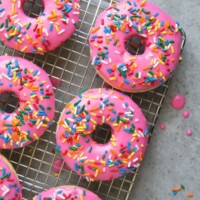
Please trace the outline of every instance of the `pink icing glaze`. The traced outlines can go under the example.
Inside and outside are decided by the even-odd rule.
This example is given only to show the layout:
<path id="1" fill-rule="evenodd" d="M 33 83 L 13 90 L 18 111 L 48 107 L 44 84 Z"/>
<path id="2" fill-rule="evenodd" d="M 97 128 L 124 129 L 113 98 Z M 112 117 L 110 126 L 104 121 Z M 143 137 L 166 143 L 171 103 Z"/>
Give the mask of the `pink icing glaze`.
<path id="1" fill-rule="evenodd" d="M 59 186 L 61 187 L 52 188 L 46 191 L 44 191 L 37 196 L 32 199 L 35 200 L 41 200 L 45 199 L 50 198 L 53 200 L 89 200 L 100 200 L 100 198 L 95 194 L 91 192 L 90 191 L 80 187 L 76 186 Z"/>
<path id="2" fill-rule="evenodd" d="M 6 45 L 22 52 L 29 52 L 43 54 L 47 51 L 55 49 L 71 36 L 75 29 L 76 23 L 78 22 L 79 14 L 79 0 L 73 0 L 69 2 L 61 0 L 43 0 L 44 4 L 44 10 L 42 14 L 37 18 L 33 18 L 26 16 L 23 10 L 23 5 L 26 0 L 18 0 L 14 1 L 2 0 L 0 4 L 0 24 L 5 23 L 6 20 L 8 20 L 8 25 L 0 28 L 0 41 Z M 12 23 L 13 27 L 10 27 Z M 12 12 L 12 7 L 14 9 Z"/>
<path id="3" fill-rule="evenodd" d="M 53 86 L 57 88 L 58 87 L 61 85 L 61 79 L 60 78 L 50 77 L 50 80 Z"/>
<path id="4" fill-rule="evenodd" d="M 166 128 L 166 124 L 165 123 L 161 123 L 159 127 L 161 130 L 165 130 Z"/>
<path id="5" fill-rule="evenodd" d="M 59 172 L 66 169 L 66 165 L 64 164 L 63 166 L 63 160 L 61 159 L 58 159 L 54 160 L 52 167 L 52 170 L 57 173 L 61 173 Z"/>
<path id="6" fill-rule="evenodd" d="M 132 92 L 140 92 L 150 90 L 160 85 L 167 80 L 176 67 L 180 57 L 181 35 L 179 31 L 180 29 L 179 25 L 167 14 L 159 8 L 151 3 L 140 0 L 138 1 L 132 0 L 130 1 L 124 1 L 108 8 L 97 18 L 95 26 L 91 31 L 89 42 L 91 47 L 91 54 L 92 64 L 94 64 L 99 75 L 108 83 L 114 87 L 123 91 Z M 131 55 L 125 48 L 125 43 L 130 36 L 137 36 L 143 40 L 146 45 L 145 52 L 141 55 Z M 146 17 L 151 18 L 151 21 L 146 19 Z M 131 5 L 127 3 L 131 1 Z"/>
<path id="7" fill-rule="evenodd" d="M 110 180 L 121 176 L 138 167 L 143 158 L 146 148 L 148 140 L 148 136 L 146 120 L 140 108 L 135 104 L 131 98 L 120 92 L 108 89 L 102 89 L 92 89 L 80 94 L 67 105 L 63 111 L 59 121 L 56 134 L 57 148 L 61 151 L 61 155 L 69 167 L 84 178 L 88 180 Z M 104 123 L 108 124 L 111 128 L 112 134 L 110 141 L 105 144 L 101 144 L 94 142 L 90 135 L 95 129 L 98 124 L 102 124 Z"/>
<path id="8" fill-rule="evenodd" d="M 23 147 L 33 141 L 38 139 L 51 124 L 54 116 L 55 104 L 54 96 L 52 86 L 50 81 L 45 71 L 34 64 L 24 59 L 16 57 L 6 56 L 0 56 L 0 92 L 12 92 L 16 94 L 19 100 L 19 106 L 14 112 L 10 114 L 0 110 L 0 148 L 6 148 L 6 149 Z"/>
<path id="9" fill-rule="evenodd" d="M 178 110 L 182 109 L 185 105 L 186 101 L 184 96 L 182 95 L 175 95 L 171 100 L 171 105 L 174 109 Z"/>
<path id="10" fill-rule="evenodd" d="M 190 112 L 186 110 L 184 110 L 182 114 L 182 117 L 185 118 L 189 118 L 190 116 Z"/>
<path id="11" fill-rule="evenodd" d="M 192 130 L 190 129 L 189 128 L 186 132 L 187 135 L 190 136 L 192 135 Z"/>
<path id="12" fill-rule="evenodd" d="M 22 198 L 22 191 L 21 193 L 22 188 L 17 177 L 14 169 L 12 166 L 4 156 L 0 155 L 0 197 L 4 200 L 21 200 Z"/>

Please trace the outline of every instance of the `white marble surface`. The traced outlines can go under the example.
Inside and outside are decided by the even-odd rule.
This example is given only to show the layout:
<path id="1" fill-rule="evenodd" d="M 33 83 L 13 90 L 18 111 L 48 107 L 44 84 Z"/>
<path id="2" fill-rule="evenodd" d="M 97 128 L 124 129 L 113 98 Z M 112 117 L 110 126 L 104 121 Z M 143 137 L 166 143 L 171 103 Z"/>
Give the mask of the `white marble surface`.
<path id="1" fill-rule="evenodd" d="M 151 0 L 151 2 L 156 4 L 162 8 L 172 16 L 179 21 L 186 32 L 187 36 L 187 42 L 183 54 L 183 60 L 180 64 L 174 76 L 158 120 L 157 125 L 147 151 L 146 156 L 139 171 L 130 199 L 139 200 L 183 200 L 190 199 L 186 195 L 191 192 L 194 194 L 193 200 L 200 200 L 200 135 L 199 131 L 200 121 L 200 105 L 198 104 L 200 96 L 199 90 L 200 84 L 199 80 L 200 66 L 200 44 L 199 40 L 200 34 L 200 13 L 199 15 L 200 4 L 200 0 Z M 190 119 L 185 119 L 181 116 L 183 111 L 177 111 L 171 108 L 170 103 L 171 97 L 177 93 L 180 93 L 186 96 L 187 102 L 185 108 L 190 111 L 191 115 Z M 186 191 L 180 191 L 174 198 L 170 189 L 176 186 L 180 186 L 182 184 L 186 187 Z M 159 130 L 159 123 L 165 122 L 167 127 L 165 131 Z M 192 128 L 193 134 L 191 137 L 187 136 L 185 132 L 188 128 Z"/>

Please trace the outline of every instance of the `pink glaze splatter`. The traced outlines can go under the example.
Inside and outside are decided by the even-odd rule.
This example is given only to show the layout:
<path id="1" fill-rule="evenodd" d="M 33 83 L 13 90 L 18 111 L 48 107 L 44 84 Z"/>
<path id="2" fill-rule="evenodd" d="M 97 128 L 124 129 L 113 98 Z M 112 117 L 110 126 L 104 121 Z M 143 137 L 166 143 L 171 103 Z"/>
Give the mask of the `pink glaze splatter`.
<path id="1" fill-rule="evenodd" d="M 184 110 L 182 114 L 182 117 L 185 118 L 189 118 L 190 114 L 189 111 L 185 110 Z"/>
<path id="2" fill-rule="evenodd" d="M 165 130 L 166 128 L 166 124 L 162 123 L 161 123 L 159 127 L 161 130 Z"/>
<path id="3" fill-rule="evenodd" d="M 192 130 L 188 129 L 186 132 L 187 135 L 190 136 L 192 135 Z"/>
<path id="4" fill-rule="evenodd" d="M 61 85 L 61 79 L 54 77 L 50 77 L 50 80 L 53 86 L 57 88 L 58 87 Z"/>
<path id="5" fill-rule="evenodd" d="M 174 109 L 178 110 L 182 109 L 185 105 L 186 102 L 185 97 L 179 94 L 177 95 L 175 95 L 171 100 L 171 105 Z"/>
<path id="6" fill-rule="evenodd" d="M 63 165 L 63 163 L 64 161 L 61 159 L 57 159 L 55 160 L 54 161 L 52 166 L 52 170 L 56 173 L 61 173 L 59 172 L 67 169 L 65 162 Z"/>

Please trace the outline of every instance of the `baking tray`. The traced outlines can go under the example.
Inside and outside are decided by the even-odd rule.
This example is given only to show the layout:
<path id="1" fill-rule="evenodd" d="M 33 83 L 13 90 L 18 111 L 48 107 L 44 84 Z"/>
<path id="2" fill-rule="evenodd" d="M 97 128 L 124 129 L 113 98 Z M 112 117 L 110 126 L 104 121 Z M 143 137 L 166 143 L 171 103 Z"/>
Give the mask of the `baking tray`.
<path id="1" fill-rule="evenodd" d="M 57 174 L 51 170 L 53 161 L 60 158 L 59 154 L 55 152 L 55 136 L 56 124 L 65 105 L 77 95 L 81 91 L 87 88 L 105 87 L 106 85 L 102 79 L 96 74 L 94 66 L 91 65 L 89 52 L 88 37 L 90 29 L 94 23 L 97 16 L 106 8 L 111 4 L 118 1 L 106 0 L 81 0 L 81 11 L 79 23 L 75 32 L 72 37 L 61 46 L 54 51 L 42 55 L 24 54 L 4 46 L 0 46 L 0 55 L 9 54 L 7 55 L 19 56 L 34 62 L 34 63 L 43 68 L 57 85 L 54 89 L 56 100 L 56 109 L 54 125 L 46 131 L 46 132 L 38 141 L 34 142 L 26 147 L 19 149 L 1 151 L 11 162 L 16 170 L 23 188 L 23 199 L 30 199 L 43 190 L 56 186 L 69 184 L 78 185 L 94 192 L 100 196 L 103 200 L 128 200 L 137 174 L 137 170 L 125 176 L 112 181 L 96 182 L 88 182 L 82 179 L 68 168 Z M 148 127 L 151 134 L 154 128 L 171 80 L 171 79 L 155 90 L 143 93 L 130 95 L 133 100 L 140 106 L 144 114 L 148 120 Z M 41 0 L 28 0 L 25 7 L 25 11 L 28 15 L 33 17 L 38 15 L 41 10 Z M 3 103 L 9 110 L 16 106 L 16 98 L 9 96 L 13 100 L 5 104 L 5 100 L 1 98 L 0 103 Z M 186 40 L 184 31 L 182 31 L 182 50 Z M 102 140 L 97 132 L 94 136 L 97 140 Z M 101 128 L 105 136 L 108 130 Z"/>

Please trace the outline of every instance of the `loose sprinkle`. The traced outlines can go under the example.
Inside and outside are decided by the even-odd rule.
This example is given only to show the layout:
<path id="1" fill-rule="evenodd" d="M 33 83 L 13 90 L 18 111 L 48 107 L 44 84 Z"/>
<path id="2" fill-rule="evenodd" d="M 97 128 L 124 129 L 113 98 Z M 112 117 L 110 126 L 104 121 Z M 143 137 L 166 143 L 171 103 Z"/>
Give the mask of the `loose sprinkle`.
<path id="1" fill-rule="evenodd" d="M 193 194 L 192 193 L 188 193 L 187 196 L 188 197 L 193 198 Z"/>
<path id="2" fill-rule="evenodd" d="M 185 186 L 183 185 L 177 187 L 171 188 L 173 196 L 175 196 L 179 193 L 178 192 L 184 191 L 182 190 L 186 190 Z M 193 197 L 193 193 L 189 193 L 185 196 L 192 198 Z"/>

